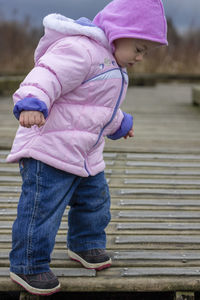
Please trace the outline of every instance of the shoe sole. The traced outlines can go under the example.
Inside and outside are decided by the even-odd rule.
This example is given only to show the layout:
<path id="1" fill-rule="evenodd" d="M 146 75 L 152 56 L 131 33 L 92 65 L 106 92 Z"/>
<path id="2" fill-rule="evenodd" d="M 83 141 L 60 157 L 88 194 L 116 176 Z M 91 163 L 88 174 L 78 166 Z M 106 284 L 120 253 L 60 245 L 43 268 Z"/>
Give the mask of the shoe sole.
<path id="1" fill-rule="evenodd" d="M 107 261 L 100 263 L 89 263 L 79 256 L 79 255 L 68 249 L 68 254 L 71 259 L 80 263 L 87 269 L 94 269 L 99 271 L 106 268 L 110 267 L 112 263 L 112 260 L 110 259 Z"/>
<path id="2" fill-rule="evenodd" d="M 27 291 L 32 294 L 37 295 L 42 295 L 47 296 L 57 292 L 60 290 L 60 284 L 54 288 L 52 289 L 41 289 L 35 288 L 29 285 L 29 284 L 16 274 L 12 272 L 10 272 L 10 277 L 12 280 L 13 281 L 21 286 Z"/>

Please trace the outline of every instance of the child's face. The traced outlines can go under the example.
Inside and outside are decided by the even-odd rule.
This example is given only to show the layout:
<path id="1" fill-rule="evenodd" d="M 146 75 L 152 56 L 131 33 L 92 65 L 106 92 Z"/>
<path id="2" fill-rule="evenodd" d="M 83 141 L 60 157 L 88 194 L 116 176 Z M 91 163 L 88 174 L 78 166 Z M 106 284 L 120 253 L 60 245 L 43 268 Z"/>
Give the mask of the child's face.
<path id="1" fill-rule="evenodd" d="M 145 54 L 151 49 L 159 46 L 159 44 L 155 42 L 140 39 L 126 38 L 121 38 L 123 39 L 118 39 L 114 41 L 115 49 L 114 56 L 119 66 L 123 68 L 125 68 L 129 66 L 133 66 L 136 63 L 142 61 Z"/>

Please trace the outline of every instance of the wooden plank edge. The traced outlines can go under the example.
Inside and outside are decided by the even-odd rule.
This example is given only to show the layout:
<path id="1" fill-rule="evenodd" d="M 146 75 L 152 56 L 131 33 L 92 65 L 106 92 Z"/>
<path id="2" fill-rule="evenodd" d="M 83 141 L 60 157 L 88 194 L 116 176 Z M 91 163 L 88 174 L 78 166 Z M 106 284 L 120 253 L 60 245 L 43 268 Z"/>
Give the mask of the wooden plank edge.
<path id="1" fill-rule="evenodd" d="M 68 292 L 119 292 L 154 292 L 185 291 L 199 291 L 200 281 L 199 276 L 195 277 L 181 276 L 177 277 L 174 276 L 170 277 L 153 277 L 131 278 L 118 278 L 114 277 L 110 278 L 106 277 L 102 278 L 97 277 L 88 279 L 79 277 L 74 278 L 66 277 L 58 277 L 61 284 L 61 292 L 67 291 Z M 23 289 L 16 284 L 11 281 L 8 277 L 2 277 L 0 283 L 0 291 L 22 291 Z"/>

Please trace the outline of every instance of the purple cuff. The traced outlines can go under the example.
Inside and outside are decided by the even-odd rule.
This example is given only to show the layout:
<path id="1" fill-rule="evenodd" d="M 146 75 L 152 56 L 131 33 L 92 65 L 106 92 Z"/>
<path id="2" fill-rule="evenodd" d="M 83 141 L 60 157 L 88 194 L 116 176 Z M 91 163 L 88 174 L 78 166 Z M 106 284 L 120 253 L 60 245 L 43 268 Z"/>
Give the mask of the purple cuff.
<path id="1" fill-rule="evenodd" d="M 45 102 L 42 101 L 36 98 L 31 97 L 27 97 L 17 102 L 14 107 L 13 112 L 13 113 L 18 120 L 20 116 L 20 113 L 23 111 L 39 111 L 43 113 L 45 118 L 46 119 L 48 115 L 48 109 L 45 103 Z"/>
<path id="2" fill-rule="evenodd" d="M 133 117 L 131 115 L 124 112 L 123 111 L 124 117 L 123 119 L 120 127 L 114 134 L 106 136 L 110 139 L 115 140 L 116 140 L 121 138 L 125 136 L 126 136 L 127 133 L 132 129 L 133 125 Z"/>

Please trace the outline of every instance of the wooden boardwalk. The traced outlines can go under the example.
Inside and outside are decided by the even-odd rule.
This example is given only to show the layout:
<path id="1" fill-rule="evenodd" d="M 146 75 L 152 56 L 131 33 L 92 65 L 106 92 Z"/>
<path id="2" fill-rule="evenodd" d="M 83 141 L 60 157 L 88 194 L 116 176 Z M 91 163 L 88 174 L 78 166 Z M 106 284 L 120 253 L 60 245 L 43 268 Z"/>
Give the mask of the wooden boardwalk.
<path id="1" fill-rule="evenodd" d="M 66 252 L 67 210 L 64 215 L 62 224 L 57 236 L 55 248 L 53 253 L 51 266 L 60 279 L 62 286 L 62 291 L 110 291 L 198 291 L 200 287 L 200 108 L 191 106 L 191 86 L 174 85 L 159 85 L 154 88 L 130 88 L 123 109 L 134 114 L 135 120 L 135 139 L 115 141 L 107 141 L 104 155 L 106 162 L 106 172 L 112 198 L 112 220 L 107 229 L 108 242 L 107 247 L 113 259 L 113 264 L 111 268 L 98 272 L 81 268 L 79 264 L 69 260 Z M 17 127 L 17 123 L 11 113 L 12 107 L 12 99 L 0 98 L 0 105 L 0 233 L 0 291 L 22 290 L 9 280 L 9 265 L 8 254 L 11 247 L 11 227 L 15 217 L 21 182 L 17 164 L 10 165 L 5 163 L 5 159 L 13 139 Z"/>

